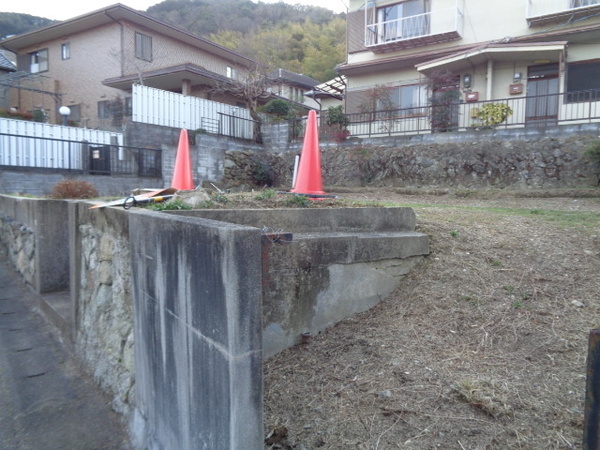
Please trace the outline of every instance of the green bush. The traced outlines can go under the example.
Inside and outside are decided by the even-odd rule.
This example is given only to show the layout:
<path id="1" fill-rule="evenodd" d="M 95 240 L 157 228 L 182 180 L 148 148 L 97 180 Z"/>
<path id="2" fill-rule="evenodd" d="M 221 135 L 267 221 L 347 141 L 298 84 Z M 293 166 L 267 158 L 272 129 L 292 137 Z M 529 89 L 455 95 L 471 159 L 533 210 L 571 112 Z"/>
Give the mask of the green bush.
<path id="1" fill-rule="evenodd" d="M 341 130 L 345 130 L 350 123 L 348 116 L 344 113 L 342 105 L 338 105 L 340 106 L 330 107 L 327 110 L 327 116 L 326 121 L 327 125 L 335 127 Z"/>
<path id="2" fill-rule="evenodd" d="M 278 118 L 283 119 L 288 117 L 290 113 L 291 108 L 289 102 L 282 99 L 273 99 L 267 103 L 264 107 L 264 111 L 268 114 L 274 115 Z"/>
<path id="3" fill-rule="evenodd" d="M 481 125 L 486 126 L 494 126 L 498 125 L 506 120 L 513 112 L 511 108 L 507 104 L 499 103 L 488 103 L 479 109 L 477 114 L 477 118 L 481 121 Z"/>

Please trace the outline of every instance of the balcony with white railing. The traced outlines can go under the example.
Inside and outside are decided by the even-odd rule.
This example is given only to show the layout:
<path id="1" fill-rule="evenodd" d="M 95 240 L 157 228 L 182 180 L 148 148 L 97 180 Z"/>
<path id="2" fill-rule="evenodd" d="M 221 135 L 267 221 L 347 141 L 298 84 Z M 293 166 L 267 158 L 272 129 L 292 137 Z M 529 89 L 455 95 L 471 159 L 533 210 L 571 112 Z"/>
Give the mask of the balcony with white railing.
<path id="1" fill-rule="evenodd" d="M 584 18 L 587 16 L 600 13 L 600 0 L 526 0 L 527 4 L 526 16 L 529 26 L 536 26 L 559 22 L 563 20 L 572 20 Z"/>
<path id="2" fill-rule="evenodd" d="M 377 20 L 381 15 L 374 12 L 366 16 L 375 19 L 371 21 L 367 20 L 365 32 L 365 45 L 373 51 L 379 53 L 387 52 L 457 40 L 462 37 L 463 23 L 463 12 L 458 4 L 454 7 L 436 10 L 416 15 L 389 20 Z"/>

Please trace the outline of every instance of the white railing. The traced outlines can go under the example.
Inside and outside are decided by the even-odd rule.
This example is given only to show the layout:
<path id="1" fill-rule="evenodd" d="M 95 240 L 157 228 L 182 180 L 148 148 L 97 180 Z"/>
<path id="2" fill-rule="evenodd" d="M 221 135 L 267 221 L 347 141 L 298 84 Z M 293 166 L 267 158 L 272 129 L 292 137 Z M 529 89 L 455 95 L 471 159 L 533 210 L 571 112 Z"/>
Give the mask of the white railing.
<path id="1" fill-rule="evenodd" d="M 386 21 L 376 21 L 369 24 L 367 19 L 365 34 L 365 45 L 368 47 L 430 36 L 443 35 L 449 33 L 455 33 L 462 34 L 463 22 L 463 17 L 462 10 L 458 6 L 449 8 L 437 10 L 417 15 Z M 366 17 L 377 17 L 377 10 L 369 12 Z"/>
<path id="2" fill-rule="evenodd" d="M 123 135 L 118 133 L 96 130 L 55 125 L 19 120 L 0 118 L 0 165 L 65 169 L 83 169 L 83 144 L 123 145 Z"/>
<path id="3" fill-rule="evenodd" d="M 231 118 L 238 118 L 242 122 L 252 121 L 248 110 L 238 107 L 217 102 L 170 92 L 141 85 L 133 85 L 133 121 L 143 123 L 176 128 L 183 128 L 191 130 L 203 130 L 210 133 L 224 134 L 245 139 L 252 139 L 252 127 L 240 126 L 235 129 L 235 134 L 231 134 Z"/>
<path id="4" fill-rule="evenodd" d="M 600 0 L 527 0 L 527 18 L 532 18 L 546 16 L 576 10 L 580 10 L 594 6 L 600 5 Z"/>

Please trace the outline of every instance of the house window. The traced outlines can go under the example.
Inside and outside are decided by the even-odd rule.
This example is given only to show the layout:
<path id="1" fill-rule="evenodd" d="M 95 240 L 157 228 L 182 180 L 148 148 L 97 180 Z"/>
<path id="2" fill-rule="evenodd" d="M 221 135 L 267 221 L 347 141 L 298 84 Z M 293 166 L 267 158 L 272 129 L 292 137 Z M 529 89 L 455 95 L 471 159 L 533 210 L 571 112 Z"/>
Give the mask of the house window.
<path id="1" fill-rule="evenodd" d="M 567 69 L 567 84 L 566 89 L 567 93 L 566 102 L 580 102 L 600 99 L 600 61 L 587 61 L 585 62 L 569 63 Z"/>
<path id="2" fill-rule="evenodd" d="M 384 99 L 378 100 L 377 109 L 380 110 L 401 110 L 398 116 L 409 116 L 423 113 L 421 112 L 421 107 L 427 104 L 427 91 L 424 85 L 413 84 L 415 85 L 408 85 L 391 88 L 388 97 Z"/>
<path id="3" fill-rule="evenodd" d="M 124 109 L 124 115 L 128 117 L 132 116 L 133 105 L 132 101 L 132 97 L 127 97 L 125 98 Z"/>
<path id="4" fill-rule="evenodd" d="M 69 122 L 80 122 L 81 120 L 81 106 L 79 105 L 69 105 L 70 113 L 68 117 Z"/>
<path id="5" fill-rule="evenodd" d="M 377 8 L 377 42 L 381 43 L 416 37 L 425 35 L 429 33 L 429 19 L 426 13 L 429 9 L 427 0 L 410 0 L 404 2 Z"/>
<path id="6" fill-rule="evenodd" d="M 61 45 L 61 56 L 62 60 L 65 60 L 70 59 L 70 43 L 65 43 Z"/>
<path id="7" fill-rule="evenodd" d="M 48 49 L 44 49 L 31 53 L 30 54 L 30 72 L 33 73 L 43 72 L 48 70 Z"/>
<path id="8" fill-rule="evenodd" d="M 135 32 L 135 54 L 136 58 L 141 59 L 147 61 L 152 61 L 152 37 L 138 32 Z"/>
<path id="9" fill-rule="evenodd" d="M 107 119 L 111 117 L 111 102 L 109 101 L 99 101 L 98 104 L 98 118 L 101 119 Z"/>
<path id="10" fill-rule="evenodd" d="M 226 72 L 226 76 L 229 78 L 233 79 L 237 79 L 237 72 L 235 68 L 228 66 Z"/>

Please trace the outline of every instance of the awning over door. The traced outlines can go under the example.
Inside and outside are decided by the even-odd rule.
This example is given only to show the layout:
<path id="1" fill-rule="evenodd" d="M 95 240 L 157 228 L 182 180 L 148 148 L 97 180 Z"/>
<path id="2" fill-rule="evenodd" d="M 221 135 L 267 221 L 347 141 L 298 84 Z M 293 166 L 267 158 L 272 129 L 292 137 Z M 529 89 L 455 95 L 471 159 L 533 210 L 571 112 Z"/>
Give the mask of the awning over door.
<path id="1" fill-rule="evenodd" d="M 558 62 L 562 60 L 562 56 L 567 45 L 567 41 L 558 41 L 556 42 L 517 44 L 503 43 L 489 44 L 473 49 L 422 63 L 415 66 L 418 71 L 426 75 L 435 70 L 447 70 L 458 73 L 466 69 L 470 69 L 474 66 L 486 64 L 490 61 L 510 61 L 529 60 L 549 62 Z"/>

